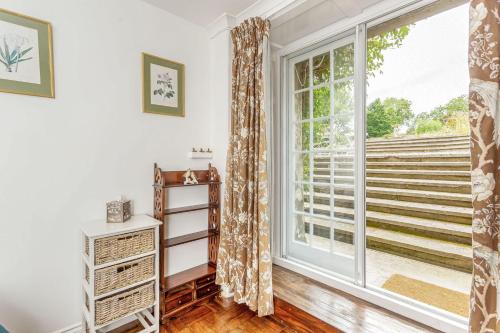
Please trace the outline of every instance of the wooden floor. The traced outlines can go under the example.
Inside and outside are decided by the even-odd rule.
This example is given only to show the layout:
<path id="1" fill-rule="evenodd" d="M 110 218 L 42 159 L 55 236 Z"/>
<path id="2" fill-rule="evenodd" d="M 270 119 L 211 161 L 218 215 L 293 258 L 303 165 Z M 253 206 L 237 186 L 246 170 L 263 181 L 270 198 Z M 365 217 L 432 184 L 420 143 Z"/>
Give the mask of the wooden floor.
<path id="1" fill-rule="evenodd" d="M 259 317 L 253 312 L 249 310 L 247 306 L 237 304 L 231 301 L 228 305 L 224 306 L 217 299 L 200 305 L 189 312 L 177 318 L 170 321 L 169 326 L 163 326 L 160 333 L 295 333 L 294 330 L 289 329 L 268 317 Z M 113 331 L 113 333 L 138 333 L 142 328 L 139 323 L 131 323 L 128 327 L 124 327 Z"/>
<path id="2" fill-rule="evenodd" d="M 168 328 L 163 327 L 161 333 L 288 333 L 297 332 L 281 324 L 279 320 L 285 316 L 287 320 L 307 320 L 307 316 L 301 316 L 297 310 L 310 314 L 337 329 L 335 330 L 319 330 L 311 323 L 304 332 L 387 333 L 434 333 L 439 332 L 348 294 L 324 285 L 281 267 L 273 265 L 273 285 L 276 303 L 276 317 L 258 317 L 244 305 L 238 305 L 232 302 L 223 305 L 222 300 L 207 302 L 175 319 L 171 320 Z M 287 303 L 292 304 L 295 310 L 291 311 L 290 307 L 282 306 Z M 124 332 L 131 333 L 139 331 L 132 329 Z M 307 327 L 304 321 L 297 326 Z"/>
<path id="3" fill-rule="evenodd" d="M 293 331 L 267 317 L 259 317 L 245 305 L 241 305 L 231 302 L 228 306 L 224 306 L 216 301 L 212 301 L 204 304 L 184 315 L 171 321 L 167 333 L 253 333 L 293 333 Z"/>
<path id="4" fill-rule="evenodd" d="M 342 331 L 348 333 L 352 332 L 363 333 L 431 333 L 440 332 L 423 325 L 343 292 L 332 288 L 279 266 L 273 265 L 273 287 L 275 298 L 285 301 Z"/>

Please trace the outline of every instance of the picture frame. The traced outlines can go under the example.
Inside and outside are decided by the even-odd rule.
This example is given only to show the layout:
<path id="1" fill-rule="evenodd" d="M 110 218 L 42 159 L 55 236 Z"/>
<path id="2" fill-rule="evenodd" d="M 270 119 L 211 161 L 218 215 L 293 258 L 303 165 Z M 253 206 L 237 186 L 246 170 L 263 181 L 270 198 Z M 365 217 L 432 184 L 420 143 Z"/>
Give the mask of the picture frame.
<path id="1" fill-rule="evenodd" d="M 148 113 L 181 117 L 185 117 L 185 78 L 184 65 L 180 63 L 169 60 L 145 53 L 142 53 L 143 107 L 143 112 Z"/>
<path id="2" fill-rule="evenodd" d="M 51 98 L 55 98 L 52 34 L 52 28 L 49 22 L 0 8 L 0 92 L 28 95 Z"/>

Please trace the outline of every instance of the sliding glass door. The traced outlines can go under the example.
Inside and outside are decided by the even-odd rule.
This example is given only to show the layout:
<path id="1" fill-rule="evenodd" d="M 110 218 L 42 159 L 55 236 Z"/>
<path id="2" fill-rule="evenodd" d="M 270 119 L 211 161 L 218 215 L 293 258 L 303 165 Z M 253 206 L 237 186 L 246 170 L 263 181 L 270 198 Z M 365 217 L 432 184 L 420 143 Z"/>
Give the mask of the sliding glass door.
<path id="1" fill-rule="evenodd" d="M 289 138 L 290 150 L 288 167 L 289 181 L 289 220 L 293 222 L 287 224 L 287 255 L 292 258 L 331 272 L 350 278 L 354 278 L 354 255 L 355 215 L 353 162 L 355 158 L 354 121 L 354 38 L 351 36 L 290 59 L 288 67 L 289 83 L 288 98 L 291 112 L 289 116 Z"/>
<path id="2" fill-rule="evenodd" d="M 340 276 L 389 299 L 408 304 L 422 312 L 437 314 L 461 323 L 468 313 L 472 265 L 471 228 L 472 224 L 468 87 L 467 38 L 468 5 L 459 0 L 434 2 L 430 5 L 401 10 L 356 26 L 355 32 L 299 51 L 285 57 L 283 72 L 284 133 L 286 164 L 284 168 L 284 195 L 283 253 L 287 260 L 296 261 L 331 275 Z"/>

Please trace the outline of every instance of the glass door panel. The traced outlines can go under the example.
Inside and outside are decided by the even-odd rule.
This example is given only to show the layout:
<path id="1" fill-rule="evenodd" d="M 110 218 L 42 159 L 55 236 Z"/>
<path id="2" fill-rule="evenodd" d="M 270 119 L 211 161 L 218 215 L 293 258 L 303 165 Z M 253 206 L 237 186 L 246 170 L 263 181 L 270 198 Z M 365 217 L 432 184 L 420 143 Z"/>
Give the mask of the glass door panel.
<path id="1" fill-rule="evenodd" d="M 290 144 L 289 185 L 290 192 L 289 215 L 287 226 L 287 256 L 349 278 L 354 278 L 354 250 L 353 241 L 355 232 L 353 160 L 355 156 L 354 123 L 354 86 L 353 82 L 354 66 L 354 47 L 353 38 L 347 38 L 290 60 L 289 65 L 289 73 L 292 78 L 289 91 Z"/>

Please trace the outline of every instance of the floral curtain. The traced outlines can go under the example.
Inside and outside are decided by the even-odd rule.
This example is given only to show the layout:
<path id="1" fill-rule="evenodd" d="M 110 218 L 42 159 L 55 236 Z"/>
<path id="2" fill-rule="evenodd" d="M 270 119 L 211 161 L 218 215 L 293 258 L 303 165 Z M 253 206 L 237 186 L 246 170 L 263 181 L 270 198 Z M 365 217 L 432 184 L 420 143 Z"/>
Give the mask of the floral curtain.
<path id="1" fill-rule="evenodd" d="M 270 25 L 269 21 L 258 18 L 250 18 L 231 31 L 232 45 L 232 87 L 231 130 L 227 158 L 223 218 L 218 258 L 216 283 L 227 286 L 234 292 L 234 300 L 238 303 L 245 303 L 260 316 L 273 314 L 272 271 L 272 263 L 270 251 L 269 201 L 267 173 L 267 154 L 264 82 L 265 77 L 264 62 Z"/>
<path id="2" fill-rule="evenodd" d="M 499 74 L 500 0 L 472 0 L 470 6 L 469 62 L 470 80 L 469 105 L 470 111 L 472 178 L 472 195 L 474 212 L 472 225 L 473 233 L 473 275 L 470 310 L 470 322 L 469 331 L 475 333 L 500 332 L 499 261 L 500 201 L 500 136 Z"/>

